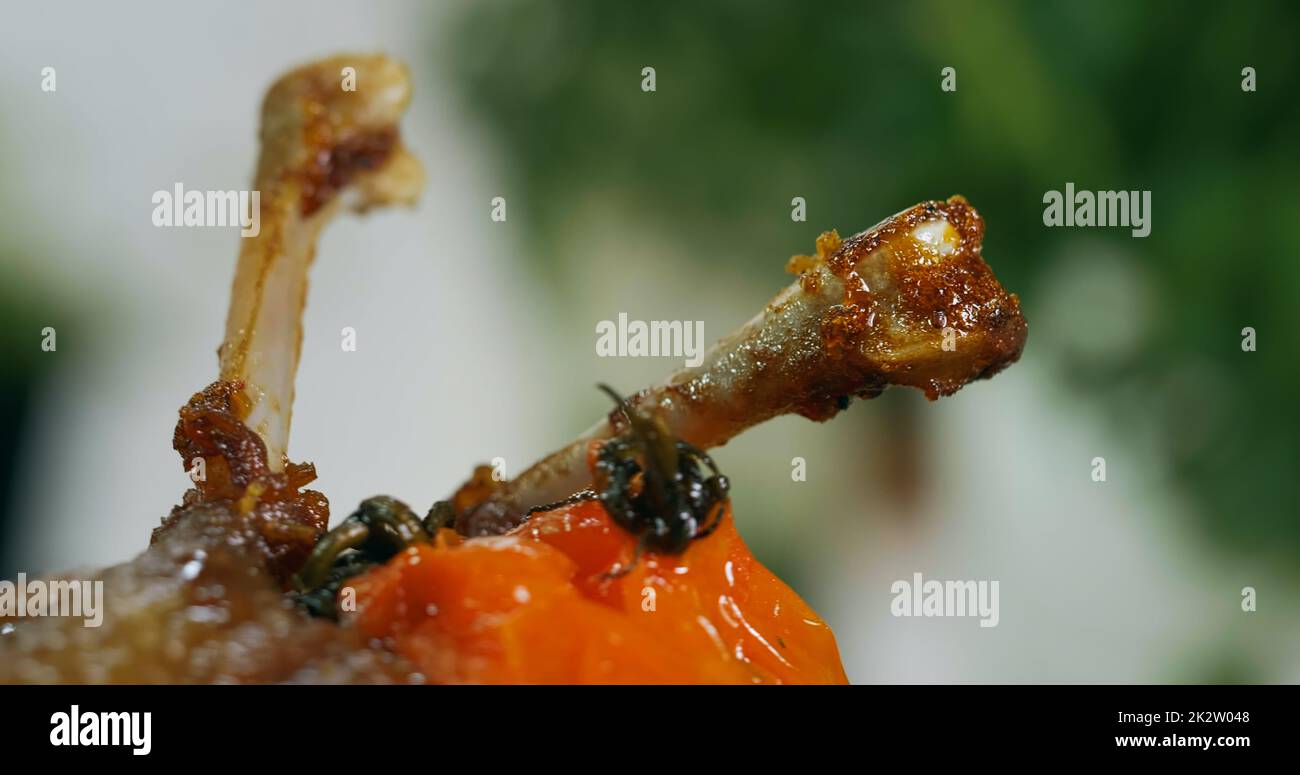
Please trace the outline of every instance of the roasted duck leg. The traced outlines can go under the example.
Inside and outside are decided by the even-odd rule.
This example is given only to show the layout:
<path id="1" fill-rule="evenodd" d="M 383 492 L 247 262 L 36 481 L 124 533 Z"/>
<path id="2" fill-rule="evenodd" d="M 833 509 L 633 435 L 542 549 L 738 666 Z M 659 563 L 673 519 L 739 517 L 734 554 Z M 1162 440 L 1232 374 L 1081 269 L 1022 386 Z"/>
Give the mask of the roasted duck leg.
<path id="1" fill-rule="evenodd" d="M 397 123 L 412 97 L 407 68 L 382 56 L 344 55 L 314 63 L 286 74 L 271 87 L 263 103 L 260 135 L 262 148 L 255 179 L 264 208 L 260 235 L 242 242 L 232 290 L 225 339 L 219 350 L 221 377 L 182 408 L 173 443 L 189 471 L 202 461 L 204 475 L 186 495 L 184 502 L 155 533 L 155 541 L 176 522 L 186 508 L 201 503 L 230 504 L 241 513 L 258 515 L 276 578 L 290 576 L 327 525 L 328 508 L 323 495 L 300 489 L 316 477 L 311 465 L 289 463 L 286 454 L 307 289 L 307 276 L 321 229 L 340 210 L 364 211 L 379 205 L 413 203 L 423 185 L 423 169 L 401 144 Z M 356 78 L 345 82 L 345 68 L 350 68 Z"/>
<path id="2" fill-rule="evenodd" d="M 285 457 L 309 268 L 321 228 L 340 210 L 413 202 L 424 182 L 420 164 L 403 149 L 396 124 L 412 95 L 406 67 L 383 56 L 345 55 L 313 63 L 286 74 L 272 86 L 263 102 L 260 133 L 262 148 L 254 183 L 262 195 L 261 232 L 241 244 L 225 338 L 220 350 L 221 377 L 182 407 L 173 443 L 196 484 L 156 531 L 151 547 L 135 560 L 91 575 L 104 581 L 103 627 L 85 629 L 76 618 L 24 620 L 0 637 L 0 682 L 402 681 L 410 671 L 395 656 L 363 647 L 350 632 L 303 617 L 280 591 L 327 526 L 329 505 L 320 493 L 299 490 L 316 476 L 311 465 L 289 463 Z M 344 67 L 355 68 L 355 91 L 343 90 Z"/>
<path id="3" fill-rule="evenodd" d="M 420 188 L 420 167 L 399 144 L 396 122 L 410 95 L 404 68 L 382 57 L 342 56 L 297 69 L 273 86 L 264 103 L 257 182 L 265 207 L 260 235 L 242 244 L 221 360 L 221 378 L 182 407 L 173 442 L 188 472 L 201 460 L 204 473 L 155 533 L 152 546 L 133 561 L 91 575 L 104 581 L 103 627 L 86 628 L 78 618 L 25 619 L 0 628 L 0 682 L 214 682 L 422 680 L 411 664 L 352 628 L 309 619 L 282 592 L 326 527 L 329 512 L 323 495 L 300 489 L 315 477 L 311 466 L 287 462 L 286 451 L 306 283 L 316 237 L 330 216 L 342 209 L 412 201 Z M 1018 359 L 1027 331 L 1015 296 L 1004 292 L 979 254 L 983 221 L 963 199 L 918 205 L 842 243 L 833 232 L 819 238 L 815 256 L 795 257 L 788 266 L 799 278 L 738 332 L 719 343 L 700 365 L 640 392 L 590 431 L 501 487 L 476 481 L 458 493 L 453 506 L 461 533 L 502 533 L 534 506 L 570 495 L 591 483 L 584 460 L 592 440 L 610 438 L 630 416 L 653 416 L 666 433 L 702 448 L 720 445 L 748 427 L 785 412 L 826 420 L 855 396 L 872 397 L 890 383 L 918 387 L 934 398 L 996 372 Z M 472 543 L 468 556 L 495 556 L 494 540 Z M 356 68 L 357 92 L 342 90 L 342 68 Z M 511 558 L 537 554 L 515 534 Z"/>

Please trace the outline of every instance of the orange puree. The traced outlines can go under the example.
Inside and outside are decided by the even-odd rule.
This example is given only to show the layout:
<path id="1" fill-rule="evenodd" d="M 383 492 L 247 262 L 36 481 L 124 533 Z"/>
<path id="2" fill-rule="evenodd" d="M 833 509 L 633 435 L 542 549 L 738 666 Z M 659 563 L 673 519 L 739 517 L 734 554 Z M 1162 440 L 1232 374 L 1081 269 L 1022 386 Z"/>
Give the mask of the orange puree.
<path id="1" fill-rule="evenodd" d="M 538 514 L 506 535 L 468 539 L 444 529 L 433 543 L 412 546 L 382 566 L 353 581 L 358 611 L 349 618 L 366 636 L 384 639 L 433 683 L 846 683 L 832 631 L 797 594 L 756 560 L 735 530 L 729 507 L 718 529 L 677 556 L 645 554 L 633 570 L 616 579 L 605 574 L 632 560 L 636 539 L 612 523 L 600 503 L 593 501 Z"/>

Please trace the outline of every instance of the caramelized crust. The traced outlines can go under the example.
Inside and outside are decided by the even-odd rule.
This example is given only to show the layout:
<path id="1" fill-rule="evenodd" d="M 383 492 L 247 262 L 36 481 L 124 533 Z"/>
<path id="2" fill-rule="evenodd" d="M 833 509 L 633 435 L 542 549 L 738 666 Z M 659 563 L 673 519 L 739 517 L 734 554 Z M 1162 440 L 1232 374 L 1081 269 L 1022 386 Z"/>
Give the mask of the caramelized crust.
<path id="1" fill-rule="evenodd" d="M 180 455 L 186 472 L 196 471 L 196 461 L 202 460 L 203 476 L 163 521 L 150 538 L 153 545 L 169 532 L 196 506 L 205 505 L 226 509 L 244 520 L 246 526 L 257 533 L 259 540 L 253 544 L 267 570 L 283 586 L 300 565 L 328 525 L 329 503 L 321 492 L 300 489 L 316 478 L 314 465 L 288 463 L 282 472 L 272 472 L 267 465 L 266 451 L 261 439 L 242 422 L 246 407 L 241 384 L 218 381 L 193 396 L 180 411 L 172 445 Z"/>
<path id="2" fill-rule="evenodd" d="M 57 617 L 17 620 L 12 632 L 0 635 L 0 683 L 256 683 L 279 682 L 332 683 L 396 683 L 414 679 L 412 667 L 401 658 L 371 644 L 357 632 L 305 617 L 281 592 L 276 579 L 267 571 L 265 557 L 275 554 L 262 512 L 239 513 L 227 503 L 196 503 L 176 512 L 173 526 L 157 535 L 149 549 L 130 562 L 77 577 L 103 581 L 102 625 L 84 628 L 79 617 Z"/>
<path id="3" fill-rule="evenodd" d="M 823 332 L 829 346 L 854 347 L 874 357 L 885 382 L 921 388 L 931 400 L 953 393 L 972 380 L 990 377 L 1020 358 L 1028 328 L 1021 314 L 1017 295 L 1005 291 L 981 256 L 984 221 L 963 197 L 955 196 L 944 202 L 923 202 L 850 239 L 827 259 L 826 268 L 842 281 L 844 289 L 843 313 L 861 319 L 864 327 L 845 334 L 829 322 Z M 915 238 L 917 228 L 938 224 L 936 244 Z M 943 329 L 952 328 L 951 349 L 944 350 Z M 876 335 L 864 335 L 878 323 Z"/>

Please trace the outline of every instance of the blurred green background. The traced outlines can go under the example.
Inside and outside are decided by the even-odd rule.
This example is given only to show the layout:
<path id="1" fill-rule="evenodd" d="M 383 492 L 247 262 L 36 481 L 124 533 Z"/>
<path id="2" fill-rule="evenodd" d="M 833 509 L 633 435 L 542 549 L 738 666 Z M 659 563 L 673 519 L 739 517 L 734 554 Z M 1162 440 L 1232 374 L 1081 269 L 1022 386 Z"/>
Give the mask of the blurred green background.
<path id="1" fill-rule="evenodd" d="M 1297 236 L 1300 112 L 1296 34 L 1300 9 L 1289 3 L 657 3 L 654 7 L 592 2 L 516 2 L 478 4 L 441 35 L 434 58 L 510 161 L 533 246 L 525 267 L 561 291 L 586 267 L 565 253 L 574 204 L 591 201 L 655 224 L 658 239 L 681 242 L 694 261 L 724 264 L 776 288 L 782 281 L 781 255 L 806 252 L 820 227 L 852 233 L 915 201 L 963 193 L 989 222 L 985 251 L 1005 286 L 1021 292 L 1031 325 L 1031 348 L 1076 400 L 1096 402 L 1115 427 L 1156 433 L 1178 484 L 1196 493 L 1195 517 L 1227 548 L 1284 553 L 1290 563 L 1300 558 L 1300 454 L 1294 380 L 1298 353 L 1289 316 L 1300 281 Z M 1044 191 L 1063 190 L 1068 180 L 1079 190 L 1150 190 L 1155 205 L 1151 237 L 1133 240 L 1126 229 L 1047 229 L 1042 221 Z M 1050 285 L 1075 240 L 1087 240 L 1099 263 L 1123 261 L 1118 277 L 1070 275 L 1062 288 Z M 1107 309 L 1122 307 L 1140 292 L 1141 330 L 1112 331 Z M 656 67 L 657 91 L 648 95 L 637 88 L 642 66 Z M 793 195 L 809 202 L 808 224 L 788 218 Z M 1243 355 L 1240 330 L 1254 326 L 1263 345 Z M 1259 92 L 1243 93 L 1241 68 L 1257 70 Z M 957 91 L 940 91 L 940 70 L 955 67 Z"/>

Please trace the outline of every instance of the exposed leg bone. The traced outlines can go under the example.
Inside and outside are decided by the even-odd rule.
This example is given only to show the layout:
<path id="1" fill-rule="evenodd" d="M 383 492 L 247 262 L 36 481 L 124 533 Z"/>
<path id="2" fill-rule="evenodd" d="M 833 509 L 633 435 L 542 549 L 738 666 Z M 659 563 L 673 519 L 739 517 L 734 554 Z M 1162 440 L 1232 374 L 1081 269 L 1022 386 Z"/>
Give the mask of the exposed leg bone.
<path id="1" fill-rule="evenodd" d="M 843 242 L 833 231 L 819 237 L 815 256 L 794 256 L 787 267 L 800 278 L 776 296 L 756 317 L 712 348 L 698 367 L 684 369 L 629 399 L 632 406 L 656 408 L 673 434 L 703 449 L 722 445 L 745 429 L 776 416 L 793 412 L 823 422 L 848 405 L 851 397 L 873 398 L 890 384 L 920 388 L 932 399 L 952 394 L 970 381 L 989 377 L 1019 359 L 1028 330 L 1015 295 L 1005 292 L 981 256 L 983 220 L 962 197 L 918 204 Z M 615 412 L 569 444 L 463 509 L 457 526 L 469 535 L 498 532 L 516 524 L 531 505 L 558 500 L 591 484 L 585 458 L 590 442 L 619 433 Z"/>
<path id="2" fill-rule="evenodd" d="M 362 211 L 381 204 L 414 202 L 424 180 L 420 165 L 401 145 L 396 123 L 411 98 L 407 68 L 382 56 L 344 55 L 306 65 L 285 75 L 270 88 L 262 106 L 261 151 L 255 182 L 262 204 L 260 232 L 242 243 L 233 286 L 225 340 L 220 349 L 221 377 L 183 406 L 172 442 L 188 471 L 202 460 L 207 470 L 154 535 L 156 542 L 195 505 L 220 503 L 259 523 L 269 552 L 266 560 L 281 581 L 294 571 L 326 526 L 329 508 L 323 495 L 301 489 L 316 477 L 312 465 L 288 463 L 286 453 L 309 270 L 320 230 L 341 208 Z M 344 91 L 344 68 L 354 68 L 356 91 Z"/>
<path id="3" fill-rule="evenodd" d="M 269 469 L 276 473 L 284 467 L 302 334 L 301 321 L 307 290 L 307 275 L 321 228 L 341 209 L 361 211 L 377 205 L 414 202 L 424 182 L 421 166 L 400 144 L 397 122 L 412 97 L 407 68 L 383 56 L 341 56 L 316 62 L 288 73 L 273 85 L 263 103 L 261 137 L 262 148 L 256 178 L 263 208 L 261 233 L 242 242 L 224 341 L 219 351 L 222 381 L 240 383 L 247 402 L 245 422 L 265 443 Z M 342 90 L 344 67 L 356 68 L 356 91 Z"/>

